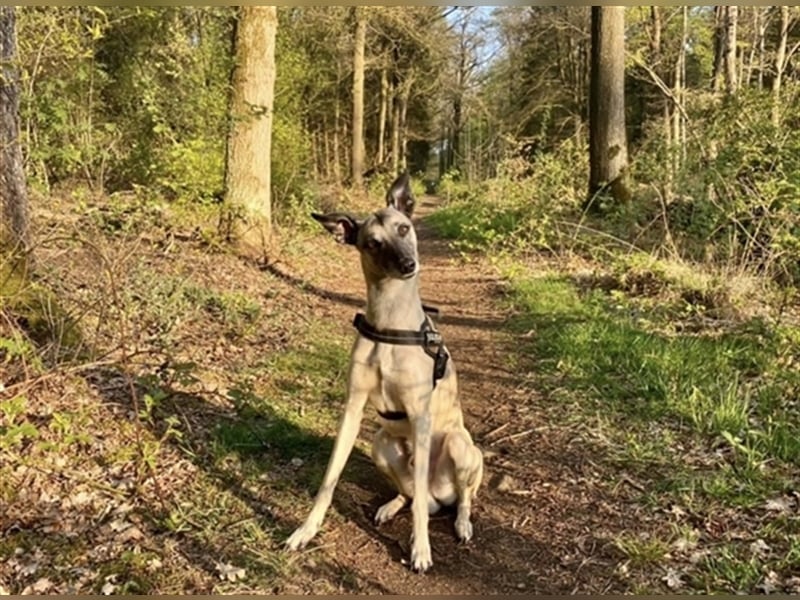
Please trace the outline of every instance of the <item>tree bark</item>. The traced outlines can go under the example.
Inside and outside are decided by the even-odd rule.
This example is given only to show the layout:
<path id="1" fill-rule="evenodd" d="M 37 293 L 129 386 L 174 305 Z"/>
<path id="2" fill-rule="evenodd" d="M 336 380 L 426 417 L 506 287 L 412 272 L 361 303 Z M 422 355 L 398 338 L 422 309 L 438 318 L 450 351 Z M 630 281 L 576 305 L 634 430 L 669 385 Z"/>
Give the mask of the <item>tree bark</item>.
<path id="1" fill-rule="evenodd" d="M 737 5 L 731 5 L 726 7 L 725 32 L 725 76 L 726 90 L 729 95 L 734 95 L 737 91 L 738 87 L 737 66 L 736 58 L 738 9 Z"/>
<path id="2" fill-rule="evenodd" d="M 616 201 L 625 202 L 631 198 L 627 180 L 628 157 L 625 124 L 624 74 L 624 7 L 592 6 L 590 94 L 589 110 L 590 116 L 590 173 L 588 205 L 597 208 L 597 203 L 592 201 L 598 192 L 609 190 Z"/>
<path id="3" fill-rule="evenodd" d="M 780 125 L 780 94 L 783 76 L 786 64 L 786 57 L 788 40 L 789 20 L 789 6 L 780 6 L 780 31 L 778 47 L 776 52 L 775 65 L 775 76 L 772 83 L 772 105 L 771 118 L 773 123 L 776 127 Z"/>
<path id="4" fill-rule="evenodd" d="M 231 115 L 232 121 L 228 142 L 226 167 L 226 202 L 228 210 L 243 216 L 232 229 L 241 242 L 265 250 L 271 235 L 271 146 L 275 75 L 275 39 L 277 27 L 277 8 L 273 6 L 242 6 L 240 10 L 236 33 L 235 63 L 232 81 Z"/>
<path id="5" fill-rule="evenodd" d="M 682 31 L 679 52 L 675 70 L 674 101 L 682 106 L 686 97 L 686 48 L 688 40 L 688 9 L 685 5 L 682 9 Z M 675 162 L 675 172 L 682 165 L 686 157 L 686 123 L 682 112 L 679 106 L 675 106 L 673 112 L 674 122 L 673 139 L 675 146 L 674 158 Z"/>
<path id="6" fill-rule="evenodd" d="M 391 149 L 392 173 L 398 173 L 400 161 L 401 119 L 400 86 L 392 85 L 392 130 Z"/>
<path id="7" fill-rule="evenodd" d="M 725 38 L 726 6 L 714 6 L 714 63 L 712 75 L 712 87 L 713 91 L 717 92 L 721 91 L 723 75 L 723 67 L 725 58 Z"/>
<path id="8" fill-rule="evenodd" d="M 386 70 L 385 68 L 381 70 L 380 94 L 379 122 L 378 141 L 376 162 L 381 165 L 385 159 L 385 139 L 387 116 L 388 107 L 389 85 Z"/>
<path id="9" fill-rule="evenodd" d="M 767 15 L 766 10 L 762 12 L 760 8 L 756 8 L 759 14 L 758 33 L 758 89 L 763 91 L 764 83 L 765 58 L 766 50 L 766 46 L 765 41 L 766 35 Z"/>
<path id="10" fill-rule="evenodd" d="M 399 126 L 400 131 L 399 156 L 399 170 L 405 171 L 407 167 L 407 143 L 408 139 L 407 122 L 407 112 L 412 82 L 410 78 L 404 82 L 400 95 Z M 395 173 L 399 172 L 396 168 Z"/>
<path id="11" fill-rule="evenodd" d="M 353 108 L 352 122 L 351 175 L 353 187 L 361 187 L 363 183 L 364 161 L 365 148 L 364 141 L 364 88 L 365 54 L 367 21 L 365 7 L 354 7 L 353 10 L 356 22 L 355 38 L 353 60 L 353 79 L 352 94 Z"/>
<path id="12" fill-rule="evenodd" d="M 337 185 L 341 183 L 342 179 L 341 162 L 341 143 L 340 141 L 343 136 L 340 135 L 341 119 L 341 107 L 338 92 L 334 101 L 334 116 L 333 139 L 333 174 L 334 180 Z"/>
<path id="13" fill-rule="evenodd" d="M 29 204 L 22 155 L 19 139 L 19 75 L 16 63 L 16 15 L 14 6 L 1 6 L 0 11 L 0 66 L 1 70 L 0 85 L 0 138 L 3 142 L 0 146 L 0 195 L 3 201 L 4 215 L 11 245 L 25 256 L 25 262 L 32 262 Z"/>

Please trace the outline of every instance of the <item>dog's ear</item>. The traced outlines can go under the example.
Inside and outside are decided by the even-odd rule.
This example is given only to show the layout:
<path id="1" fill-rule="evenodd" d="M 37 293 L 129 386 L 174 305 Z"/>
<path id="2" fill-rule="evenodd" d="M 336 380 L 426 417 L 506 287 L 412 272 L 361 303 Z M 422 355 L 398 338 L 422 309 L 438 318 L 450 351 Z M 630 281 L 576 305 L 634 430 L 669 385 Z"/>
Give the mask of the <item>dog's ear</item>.
<path id="1" fill-rule="evenodd" d="M 393 182 L 388 191 L 386 197 L 387 206 L 390 206 L 406 214 L 409 218 L 412 216 L 415 204 L 415 200 L 410 185 L 410 179 L 408 173 L 404 172 Z"/>
<path id="2" fill-rule="evenodd" d="M 330 213 L 326 214 L 312 213 L 311 216 L 325 227 L 333 236 L 338 243 L 356 245 L 358 230 L 362 223 L 354 217 L 344 213 Z"/>

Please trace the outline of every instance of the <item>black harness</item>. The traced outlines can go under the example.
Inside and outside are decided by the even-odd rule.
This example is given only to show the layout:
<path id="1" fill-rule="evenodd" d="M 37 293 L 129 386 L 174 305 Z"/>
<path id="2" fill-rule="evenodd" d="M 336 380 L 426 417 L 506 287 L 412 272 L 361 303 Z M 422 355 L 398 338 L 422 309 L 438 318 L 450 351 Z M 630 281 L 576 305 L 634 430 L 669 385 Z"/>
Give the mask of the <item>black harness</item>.
<path id="1" fill-rule="evenodd" d="M 409 330 L 377 329 L 370 324 L 363 313 L 356 313 L 353 324 L 360 334 L 369 339 L 376 342 L 398 345 L 414 345 L 419 346 L 434 360 L 432 379 L 433 387 L 444 376 L 449 358 L 449 354 L 445 348 L 441 334 L 435 329 L 429 314 L 438 314 L 438 309 L 423 305 L 423 309 L 427 314 L 418 331 Z M 379 411 L 379 415 L 385 419 L 392 420 L 401 420 L 408 417 L 404 411 Z"/>

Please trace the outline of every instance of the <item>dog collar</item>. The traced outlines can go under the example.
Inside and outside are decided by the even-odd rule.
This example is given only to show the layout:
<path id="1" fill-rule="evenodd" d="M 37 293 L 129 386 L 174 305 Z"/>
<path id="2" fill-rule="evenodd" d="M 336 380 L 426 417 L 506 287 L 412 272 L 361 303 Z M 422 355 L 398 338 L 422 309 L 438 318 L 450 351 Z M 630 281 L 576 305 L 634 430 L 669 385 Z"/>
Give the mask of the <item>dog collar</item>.
<path id="1" fill-rule="evenodd" d="M 427 314 L 418 331 L 408 330 L 384 329 L 380 330 L 371 325 L 363 313 L 357 313 L 354 318 L 353 325 L 361 335 L 373 341 L 397 345 L 418 345 L 434 360 L 433 379 L 434 388 L 438 380 L 444 376 L 449 355 L 445 348 L 441 334 L 434 328 L 431 319 Z M 423 306 L 426 312 L 438 313 L 438 309 Z"/>

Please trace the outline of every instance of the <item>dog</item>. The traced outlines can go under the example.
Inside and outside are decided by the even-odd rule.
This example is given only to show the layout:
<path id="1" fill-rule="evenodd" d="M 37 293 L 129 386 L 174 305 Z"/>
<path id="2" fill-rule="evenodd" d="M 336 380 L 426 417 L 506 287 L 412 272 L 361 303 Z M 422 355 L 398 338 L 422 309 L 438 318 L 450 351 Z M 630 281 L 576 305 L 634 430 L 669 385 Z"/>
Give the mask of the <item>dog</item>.
<path id="1" fill-rule="evenodd" d="M 390 520 L 412 500 L 411 568 L 422 574 L 433 565 L 427 519 L 443 505 L 456 505 L 455 533 L 461 542 L 472 539 L 471 507 L 483 477 L 483 457 L 465 427 L 458 397 L 456 369 L 421 301 L 419 291 L 420 269 L 416 233 L 410 219 L 414 209 L 414 198 L 406 172 L 393 182 L 386 194 L 386 207 L 361 220 L 347 213 L 312 214 L 340 243 L 352 245 L 358 250 L 367 289 L 366 314 L 355 316 L 358 333 L 351 351 L 346 404 L 324 478 L 306 520 L 285 542 L 289 550 L 301 549 L 315 536 L 323 521 L 337 483 L 354 444 L 367 402 L 376 409 L 380 427 L 373 441 L 372 460 L 395 487 L 399 494 L 378 508 L 374 522 L 379 525 Z"/>

